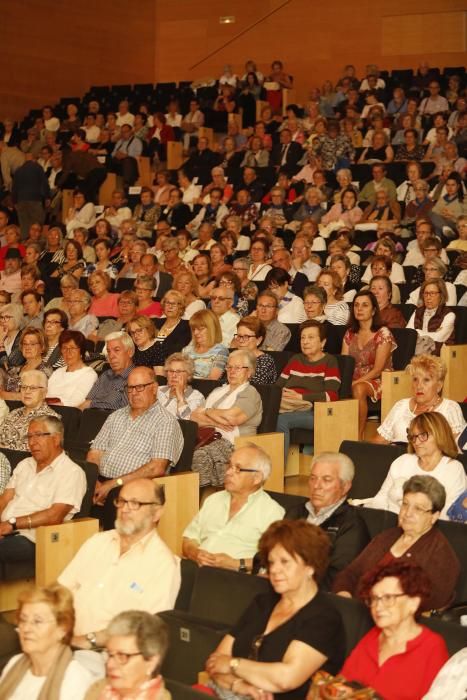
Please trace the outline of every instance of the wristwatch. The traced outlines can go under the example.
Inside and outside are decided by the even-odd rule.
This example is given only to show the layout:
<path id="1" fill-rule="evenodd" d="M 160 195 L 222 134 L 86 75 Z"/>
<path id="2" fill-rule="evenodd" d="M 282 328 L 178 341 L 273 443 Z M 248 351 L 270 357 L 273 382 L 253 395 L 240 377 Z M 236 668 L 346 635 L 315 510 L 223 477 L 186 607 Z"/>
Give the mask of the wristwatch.
<path id="1" fill-rule="evenodd" d="M 90 642 L 91 646 L 91 650 L 92 648 L 94 650 L 98 648 L 96 634 L 93 632 L 91 632 L 85 635 L 86 639 Z"/>
<path id="2" fill-rule="evenodd" d="M 8 523 L 12 526 L 12 531 L 15 531 L 16 529 L 16 518 L 14 517 L 12 517 L 8 519 Z"/>
<path id="3" fill-rule="evenodd" d="M 239 658 L 232 658 L 229 663 L 229 667 L 231 672 L 235 675 L 237 675 L 237 670 L 241 659 Z"/>
<path id="4" fill-rule="evenodd" d="M 246 562 L 244 558 L 240 558 L 239 562 L 240 562 L 238 571 L 242 573 L 247 573 L 248 571 L 246 564 Z"/>
<path id="5" fill-rule="evenodd" d="M 116 486 L 119 487 L 123 486 L 123 479 L 120 477 L 116 479 Z"/>

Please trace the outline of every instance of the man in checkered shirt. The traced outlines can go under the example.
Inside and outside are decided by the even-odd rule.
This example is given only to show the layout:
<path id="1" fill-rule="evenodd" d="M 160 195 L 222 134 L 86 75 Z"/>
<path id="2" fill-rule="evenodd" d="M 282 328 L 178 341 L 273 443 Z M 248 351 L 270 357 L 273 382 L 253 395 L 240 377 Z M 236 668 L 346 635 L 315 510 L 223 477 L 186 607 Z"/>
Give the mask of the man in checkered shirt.
<path id="1" fill-rule="evenodd" d="M 147 367 L 136 367 L 129 374 L 126 389 L 128 396 L 129 405 L 116 411 L 109 416 L 93 442 L 86 459 L 98 465 L 99 475 L 94 497 L 95 505 L 105 507 L 100 517 L 106 530 L 114 527 L 115 511 L 113 501 L 116 494 L 116 489 L 136 478 L 153 478 L 167 473 L 178 460 L 182 451 L 183 441 L 182 432 L 177 419 L 157 402 L 157 394 L 158 386 L 152 369 Z"/>

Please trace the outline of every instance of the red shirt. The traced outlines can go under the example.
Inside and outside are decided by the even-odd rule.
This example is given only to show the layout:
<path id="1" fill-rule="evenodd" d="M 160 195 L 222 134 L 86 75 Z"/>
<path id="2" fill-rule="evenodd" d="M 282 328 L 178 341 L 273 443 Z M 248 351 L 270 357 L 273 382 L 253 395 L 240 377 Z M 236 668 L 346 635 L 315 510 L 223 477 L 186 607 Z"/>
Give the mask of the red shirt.
<path id="1" fill-rule="evenodd" d="M 405 652 L 393 656 L 388 659 L 380 666 L 378 659 L 378 642 L 380 631 L 378 627 L 373 627 L 360 641 L 347 659 L 342 669 L 342 674 L 347 680 L 354 681 L 373 688 L 386 700 L 419 700 L 427 693 L 435 677 L 449 657 L 445 642 L 441 636 L 422 625 L 420 634 L 414 639 L 408 642 Z"/>

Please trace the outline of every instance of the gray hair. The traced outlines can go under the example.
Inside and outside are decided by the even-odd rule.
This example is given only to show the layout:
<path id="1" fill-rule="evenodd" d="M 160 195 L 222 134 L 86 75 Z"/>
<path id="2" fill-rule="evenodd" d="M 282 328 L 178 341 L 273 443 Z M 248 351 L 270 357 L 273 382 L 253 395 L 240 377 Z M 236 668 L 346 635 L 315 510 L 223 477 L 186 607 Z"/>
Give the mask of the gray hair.
<path id="1" fill-rule="evenodd" d="M 129 334 L 124 331 L 115 331 L 105 336 L 105 340 L 106 346 L 109 341 L 115 340 L 119 340 L 130 354 L 134 355 L 135 350 L 135 346 Z"/>
<path id="2" fill-rule="evenodd" d="M 253 374 L 254 374 L 256 367 L 256 358 L 254 354 L 250 350 L 246 349 L 238 349 L 230 353 L 229 358 L 243 358 L 243 362 L 244 360 Z"/>
<path id="3" fill-rule="evenodd" d="M 339 479 L 343 482 L 352 482 L 355 474 L 355 467 L 353 462 L 345 453 L 329 452 L 323 452 L 318 455 L 314 456 L 311 465 L 311 470 L 315 466 L 313 465 L 324 462 L 329 462 L 337 464 L 339 468 Z"/>
<path id="4" fill-rule="evenodd" d="M 79 286 L 79 282 L 77 278 L 74 275 L 70 274 L 64 274 L 60 281 L 60 286 L 62 286 L 64 282 L 65 283 L 70 286 L 73 286 L 76 290 Z"/>
<path id="5" fill-rule="evenodd" d="M 85 303 L 86 311 L 89 309 L 92 301 L 92 297 L 91 296 L 86 290 L 82 289 L 77 289 L 76 291 L 78 292 L 81 298 Z"/>
<path id="6" fill-rule="evenodd" d="M 0 315 L 10 315 L 12 316 L 16 326 L 16 328 L 20 329 L 23 322 L 23 308 L 21 304 L 13 303 L 9 303 L 2 307 L 0 311 Z"/>
<path id="7" fill-rule="evenodd" d="M 121 613 L 114 617 L 107 626 L 106 632 L 108 637 L 117 636 L 130 636 L 135 637 L 136 645 L 139 651 L 146 660 L 154 656 L 159 656 L 159 662 L 152 672 L 153 676 L 157 674 L 163 661 L 169 645 L 169 633 L 167 624 L 158 616 L 144 611 L 134 610 L 130 610 Z"/>
<path id="8" fill-rule="evenodd" d="M 433 512 L 441 512 L 445 505 L 446 501 L 446 491 L 444 486 L 434 477 L 427 475 L 414 475 L 403 484 L 403 495 L 410 493 L 421 493 L 427 496 L 431 503 L 432 504 Z"/>
<path id="9" fill-rule="evenodd" d="M 29 378 L 33 381 L 38 383 L 42 388 L 46 390 L 48 386 L 48 377 L 43 371 L 39 370 L 27 370 L 21 373 L 21 385 L 24 380 Z"/>
<path id="10" fill-rule="evenodd" d="M 63 448 L 64 436 L 64 426 L 61 418 L 54 416 L 44 415 L 46 416 L 39 416 L 32 418 L 29 422 L 29 426 L 34 422 L 44 423 L 47 427 L 47 431 L 53 434 L 59 434 L 60 438 L 60 444 Z"/>
<path id="11" fill-rule="evenodd" d="M 437 268 L 438 272 L 443 278 L 447 271 L 447 267 L 445 264 L 440 258 L 436 257 L 435 257 L 424 263 L 424 267 L 427 264 L 432 265 Z"/>
<path id="12" fill-rule="evenodd" d="M 181 352 L 177 352 L 172 354 L 165 360 L 164 368 L 166 372 L 172 363 L 176 362 L 180 362 L 184 364 L 187 375 L 187 379 L 189 383 L 193 378 L 195 368 L 193 359 L 188 355 Z"/>
<path id="13" fill-rule="evenodd" d="M 307 295 L 312 295 L 316 297 L 321 303 L 324 307 L 327 303 L 327 297 L 326 293 L 324 289 L 315 285 L 308 285 L 303 292 L 303 299 L 305 299 Z"/>
<path id="14" fill-rule="evenodd" d="M 271 474 L 272 468 L 272 463 L 270 458 L 266 451 L 261 447 L 252 442 L 248 442 L 236 449 L 242 449 L 247 448 L 252 450 L 256 453 L 254 458 L 252 462 L 252 467 L 263 473 L 263 482 L 267 480 Z"/>

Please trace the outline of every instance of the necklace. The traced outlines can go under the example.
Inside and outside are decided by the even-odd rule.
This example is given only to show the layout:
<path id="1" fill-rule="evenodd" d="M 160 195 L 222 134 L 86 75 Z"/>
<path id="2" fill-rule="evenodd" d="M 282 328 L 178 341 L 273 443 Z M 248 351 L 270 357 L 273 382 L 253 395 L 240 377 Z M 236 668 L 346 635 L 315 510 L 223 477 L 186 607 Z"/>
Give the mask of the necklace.
<path id="1" fill-rule="evenodd" d="M 422 405 L 418 406 L 413 398 L 414 403 L 414 407 L 413 412 L 416 415 L 427 412 L 431 412 L 443 401 L 442 397 L 437 396 L 434 401 L 430 404 L 426 405 Z"/>

